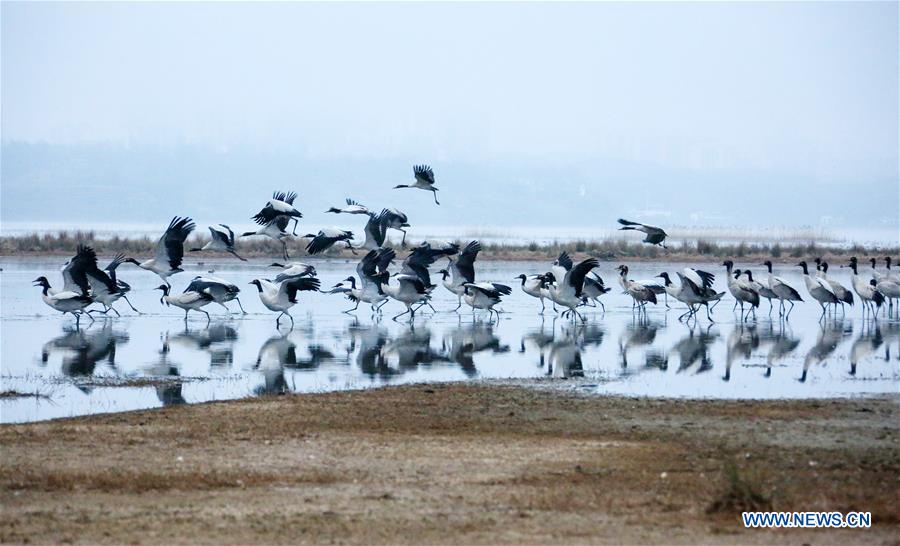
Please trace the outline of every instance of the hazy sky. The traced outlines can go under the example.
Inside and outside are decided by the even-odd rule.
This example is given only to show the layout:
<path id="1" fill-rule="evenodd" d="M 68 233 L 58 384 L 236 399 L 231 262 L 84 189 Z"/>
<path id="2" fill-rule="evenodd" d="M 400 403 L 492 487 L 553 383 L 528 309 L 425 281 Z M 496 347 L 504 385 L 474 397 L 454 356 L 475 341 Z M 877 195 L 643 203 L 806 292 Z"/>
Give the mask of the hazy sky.
<path id="1" fill-rule="evenodd" d="M 792 190 L 815 192 L 818 183 L 868 185 L 898 203 L 898 3 L 540 3 L 515 4 L 315 3 L 2 3 L 2 142 L 107 146 L 114 150 L 187 146 L 222 153 L 291 154 L 313 161 L 398 161 L 406 177 L 410 161 L 529 166 L 549 169 L 606 160 L 647 166 L 654 171 L 719 173 L 725 185 L 732 174 L 760 173 L 793 181 Z"/>

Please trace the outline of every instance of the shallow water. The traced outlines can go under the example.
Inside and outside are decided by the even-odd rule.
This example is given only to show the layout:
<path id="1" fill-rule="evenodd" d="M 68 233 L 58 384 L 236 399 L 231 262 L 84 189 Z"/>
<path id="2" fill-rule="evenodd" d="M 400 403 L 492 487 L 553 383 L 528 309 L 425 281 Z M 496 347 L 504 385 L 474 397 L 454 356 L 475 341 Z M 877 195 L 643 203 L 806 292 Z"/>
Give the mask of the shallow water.
<path id="1" fill-rule="evenodd" d="M 740 324 L 729 296 L 714 310 L 715 325 L 704 318 L 689 325 L 678 321 L 679 304 L 667 311 L 662 303 L 640 319 L 632 313 L 630 298 L 620 293 L 612 263 L 602 263 L 599 272 L 614 290 L 605 296 L 606 312 L 588 309 L 586 326 L 538 313 L 541 303 L 519 291 L 514 275 L 544 271 L 549 264 L 481 261 L 476 264 L 479 279 L 505 282 L 517 288 L 502 304 L 502 320 L 492 325 L 483 314 L 474 321 L 470 309 L 451 313 L 457 299 L 439 286 L 432 301 L 438 313 L 420 313 L 412 323 L 390 320 L 403 307 L 395 301 L 386 305 L 382 319 L 374 319 L 364 304 L 354 317 L 340 312 L 352 306 L 336 295 L 303 293 L 293 311 L 295 326 L 276 329 L 274 316 L 261 305 L 250 279 L 274 275 L 260 263 L 210 260 L 170 279 L 174 289 L 180 292 L 194 275 L 211 270 L 243 287 L 241 300 L 249 315 L 231 314 L 214 304 L 205 308 L 214 316 L 210 325 L 200 313 L 184 323 L 182 311 L 160 305 L 157 276 L 125 265 L 118 272 L 134 288 L 128 297 L 145 314 L 138 316 L 123 301 L 116 304 L 123 317 L 76 323 L 45 306 L 31 280 L 45 274 L 54 285 L 61 284 L 59 258 L 0 260 L 2 327 L 0 388 L 41 396 L 0 399 L 0 421 L 9 423 L 289 392 L 315 392 L 413 382 L 485 379 L 554 378 L 558 386 L 599 394 L 711 398 L 812 398 L 897 393 L 900 382 L 900 321 L 886 317 L 863 321 L 858 306 L 820 324 L 818 304 L 799 304 L 786 323 L 767 316 L 768 306 L 763 302 L 756 322 Z M 315 263 L 324 288 L 354 272 L 355 261 L 333 260 Z M 632 278 L 645 278 L 682 267 L 678 264 L 632 264 Z M 777 272 L 806 295 L 798 267 Z M 723 267 L 709 264 L 721 290 L 725 290 Z M 838 279 L 850 282 L 839 269 Z"/>

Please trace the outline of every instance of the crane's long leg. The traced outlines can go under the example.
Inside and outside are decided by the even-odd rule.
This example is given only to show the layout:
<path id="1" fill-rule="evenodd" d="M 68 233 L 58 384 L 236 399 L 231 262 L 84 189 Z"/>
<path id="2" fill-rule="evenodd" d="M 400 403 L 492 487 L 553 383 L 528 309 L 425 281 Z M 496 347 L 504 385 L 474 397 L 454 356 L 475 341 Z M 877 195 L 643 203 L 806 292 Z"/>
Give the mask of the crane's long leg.
<path id="1" fill-rule="evenodd" d="M 206 315 L 208 324 L 211 322 L 211 317 L 207 311 L 200 309 L 198 311 L 202 312 Z"/>
<path id="2" fill-rule="evenodd" d="M 457 308 L 454 309 L 453 312 L 457 312 L 461 307 L 462 300 L 460 295 L 459 297 L 458 295 L 458 304 Z"/>
<path id="3" fill-rule="evenodd" d="M 401 316 L 402 316 L 408 313 L 411 313 L 411 307 L 407 305 L 407 310 L 393 317 L 392 316 L 392 320 L 395 320 Z"/>
<path id="4" fill-rule="evenodd" d="M 406 230 L 402 229 L 403 228 L 398 228 L 403 234 L 403 236 L 401 242 L 401 246 L 404 247 L 406 246 L 405 239 L 407 234 Z"/>
<path id="5" fill-rule="evenodd" d="M 359 300 L 356 301 L 356 305 L 354 308 L 343 311 L 341 312 L 344 313 L 349 314 L 356 311 L 358 309 L 359 305 Z"/>
<path id="6" fill-rule="evenodd" d="M 434 200 L 436 204 L 440 205 L 436 197 L 436 190 L 433 189 L 432 191 Z"/>
<path id="7" fill-rule="evenodd" d="M 247 314 L 247 313 L 244 309 L 239 299 L 239 298 L 236 297 L 235 300 L 238 304 L 240 309 L 241 309 L 242 314 Z"/>
<path id="8" fill-rule="evenodd" d="M 229 252 L 240 260 L 243 261 L 247 261 L 247 260 L 239 255 L 233 250 L 229 250 L 228 252 Z"/>
<path id="9" fill-rule="evenodd" d="M 292 235 L 296 236 L 297 235 L 296 231 L 299 223 L 299 219 L 297 217 L 293 217 L 293 223 L 294 221 Z"/>
<path id="10" fill-rule="evenodd" d="M 545 310 L 545 304 L 544 299 L 542 296 L 540 299 L 542 305 L 542 309 L 540 313 L 542 315 L 544 314 Z"/>
<path id="11" fill-rule="evenodd" d="M 127 302 L 132 309 L 134 311 L 138 313 L 139 314 L 143 314 L 135 308 L 131 303 L 129 299 L 128 299 L 126 295 L 123 295 L 123 299 Z"/>
<path id="12" fill-rule="evenodd" d="M 287 250 L 287 246 L 285 241 L 281 241 L 283 248 L 283 256 L 284 260 L 288 260 L 289 259 Z"/>

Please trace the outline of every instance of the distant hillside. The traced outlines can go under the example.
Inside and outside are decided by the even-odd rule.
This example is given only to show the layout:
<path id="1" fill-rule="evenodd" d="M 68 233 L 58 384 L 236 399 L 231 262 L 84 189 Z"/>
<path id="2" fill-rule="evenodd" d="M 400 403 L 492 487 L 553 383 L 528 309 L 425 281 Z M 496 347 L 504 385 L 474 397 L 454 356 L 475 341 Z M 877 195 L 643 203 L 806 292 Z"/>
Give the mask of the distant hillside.
<path id="1" fill-rule="evenodd" d="M 472 164 L 413 157 L 388 160 L 347 160 L 310 158 L 299 152 L 295 155 L 260 151 L 216 151 L 188 146 L 157 147 L 78 146 L 8 143 L 2 145 L 2 219 L 10 221 L 102 219 L 117 222 L 159 222 L 177 213 L 234 222 L 243 221 L 277 189 L 297 190 L 299 207 L 309 225 L 331 225 L 337 220 L 323 211 L 350 196 L 374 208 L 392 205 L 406 211 L 418 224 L 439 225 L 593 226 L 612 223 L 622 215 L 664 225 L 734 225 L 887 228 L 897 226 L 900 197 L 896 180 L 859 181 L 855 186 L 867 190 L 849 198 L 850 184 L 801 179 L 785 174 L 674 170 L 647 163 L 597 160 L 590 162 L 554 166 L 499 163 Z M 415 190 L 392 190 L 394 185 L 412 180 L 412 163 L 427 162 L 435 168 L 441 206 L 435 206 L 428 194 Z"/>

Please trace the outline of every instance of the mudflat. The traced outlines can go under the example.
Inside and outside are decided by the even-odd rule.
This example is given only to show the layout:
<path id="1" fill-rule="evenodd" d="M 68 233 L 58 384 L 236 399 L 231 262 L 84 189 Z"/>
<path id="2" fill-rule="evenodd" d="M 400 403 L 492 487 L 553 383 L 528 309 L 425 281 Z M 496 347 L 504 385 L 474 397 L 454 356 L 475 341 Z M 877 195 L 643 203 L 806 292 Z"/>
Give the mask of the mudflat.
<path id="1" fill-rule="evenodd" d="M 896 544 L 900 536 L 898 427 L 898 397 L 795 401 L 702 401 L 589 396 L 521 385 L 471 383 L 415 385 L 360 391 L 258 398 L 0 427 L 0 540 L 9 543 L 433 543 L 452 544 L 515 543 L 789 543 Z M 874 517 L 871 529 L 744 530 L 739 514 L 741 510 L 868 511 Z"/>

